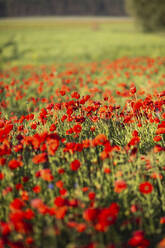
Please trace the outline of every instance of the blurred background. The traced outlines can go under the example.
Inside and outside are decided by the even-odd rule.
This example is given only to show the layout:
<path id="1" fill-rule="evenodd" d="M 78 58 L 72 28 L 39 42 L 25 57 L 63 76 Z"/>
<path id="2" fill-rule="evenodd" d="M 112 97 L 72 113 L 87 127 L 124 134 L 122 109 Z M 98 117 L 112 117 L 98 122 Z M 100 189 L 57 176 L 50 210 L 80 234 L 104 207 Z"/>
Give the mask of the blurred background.
<path id="1" fill-rule="evenodd" d="M 113 60 L 125 56 L 133 57 L 138 56 L 148 56 L 152 57 L 165 56 L 165 37 L 164 33 L 165 21 L 165 0 L 108 0 L 70 0 L 0 0 L 0 67 L 3 68 L 28 64 L 37 65 L 74 62 L 97 62 L 108 59 Z"/>
<path id="2" fill-rule="evenodd" d="M 123 0 L 68 0 L 0 0 L 0 16 L 14 16 L 18 17 L 19 16 L 36 16 L 47 15 L 45 16 L 54 15 L 79 15 L 83 16 L 90 15 L 115 16 L 125 16 L 126 14 Z"/>

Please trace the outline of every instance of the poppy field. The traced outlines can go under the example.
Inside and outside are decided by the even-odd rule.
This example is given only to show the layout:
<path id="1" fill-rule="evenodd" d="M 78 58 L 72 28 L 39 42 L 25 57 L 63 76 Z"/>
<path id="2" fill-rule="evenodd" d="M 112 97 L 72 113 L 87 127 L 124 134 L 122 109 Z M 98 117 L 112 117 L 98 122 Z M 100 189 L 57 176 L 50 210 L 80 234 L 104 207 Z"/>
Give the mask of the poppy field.
<path id="1" fill-rule="evenodd" d="M 113 61 L 105 60 L 101 62 L 67 63 L 55 66 L 16 66 L 0 72 L 0 236 L 0 248 L 7 248 L 103 248 L 137 247 L 142 248 L 152 247 L 165 248 L 165 243 L 165 93 L 164 89 L 165 81 L 165 58 L 136 57 L 132 58 L 124 57 Z"/>

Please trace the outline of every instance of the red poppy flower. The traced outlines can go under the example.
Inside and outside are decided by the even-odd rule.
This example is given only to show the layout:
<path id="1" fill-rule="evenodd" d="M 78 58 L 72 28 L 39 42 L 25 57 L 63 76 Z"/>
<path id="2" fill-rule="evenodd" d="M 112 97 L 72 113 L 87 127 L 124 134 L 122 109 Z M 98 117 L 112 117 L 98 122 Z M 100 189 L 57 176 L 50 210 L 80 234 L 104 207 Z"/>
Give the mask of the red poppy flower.
<path id="1" fill-rule="evenodd" d="M 61 168 L 59 168 L 58 171 L 59 174 L 64 174 L 65 173 L 65 169 Z"/>
<path id="2" fill-rule="evenodd" d="M 21 199 L 17 198 L 15 198 L 10 204 L 10 208 L 13 209 L 18 209 L 16 210 L 22 209 L 25 204 L 24 203 Z"/>
<path id="3" fill-rule="evenodd" d="M 63 206 L 58 208 L 57 208 L 55 212 L 55 215 L 57 219 L 63 219 L 65 216 L 67 212 L 67 206 Z"/>
<path id="4" fill-rule="evenodd" d="M 57 139 L 50 139 L 47 141 L 48 151 L 49 156 L 50 155 L 54 155 L 57 150 L 59 146 L 59 140 Z"/>
<path id="5" fill-rule="evenodd" d="M 84 232 L 86 228 L 86 224 L 82 223 L 80 223 L 76 225 L 76 230 L 79 232 Z"/>
<path id="6" fill-rule="evenodd" d="M 161 134 L 165 134 L 165 127 L 161 127 L 157 129 L 156 133 L 157 135 Z"/>
<path id="7" fill-rule="evenodd" d="M 32 123 L 34 124 L 31 124 L 31 128 L 35 130 L 37 128 L 37 124 L 36 123 Z"/>
<path id="8" fill-rule="evenodd" d="M 73 92 L 71 95 L 72 98 L 79 99 L 80 98 L 80 94 L 77 92 Z"/>
<path id="9" fill-rule="evenodd" d="M 95 193 L 93 192 L 89 192 L 88 196 L 90 200 L 94 200 L 95 198 Z"/>
<path id="10" fill-rule="evenodd" d="M 0 222 L 2 236 L 5 236 L 10 234 L 11 230 L 11 224 L 3 222 Z M 2 248 L 4 247 L 5 248 L 5 246 L 2 246 Z M 0 246 L 1 248 L 1 244 L 0 242 Z"/>
<path id="11" fill-rule="evenodd" d="M 43 153 L 39 154 L 33 157 L 32 162 L 33 160 L 33 163 L 37 164 L 41 163 L 45 163 L 47 160 L 47 154 L 46 153 Z"/>
<path id="12" fill-rule="evenodd" d="M 15 159 L 11 160 L 10 160 L 8 164 L 9 168 L 12 170 L 13 170 L 21 166 L 22 166 L 23 163 L 22 162 Z"/>
<path id="13" fill-rule="evenodd" d="M 137 145 L 140 141 L 140 137 L 138 136 L 134 136 L 130 141 L 128 144 L 128 146 L 132 146 Z"/>
<path id="14" fill-rule="evenodd" d="M 4 175 L 1 171 L 0 173 L 0 179 L 1 181 L 4 177 Z"/>
<path id="15" fill-rule="evenodd" d="M 81 125 L 77 124 L 78 125 L 74 125 L 73 128 L 72 128 L 75 133 L 80 133 L 82 129 Z"/>
<path id="16" fill-rule="evenodd" d="M 60 189 L 62 189 L 64 184 L 61 180 L 60 180 L 56 182 L 56 186 Z"/>
<path id="17" fill-rule="evenodd" d="M 99 213 L 99 209 L 91 208 L 89 208 L 85 210 L 83 216 L 86 221 L 93 222 L 95 220 L 96 220 L 97 217 Z"/>
<path id="18" fill-rule="evenodd" d="M 24 215 L 25 219 L 29 220 L 33 219 L 35 215 L 33 211 L 29 208 L 25 210 L 27 211 L 24 212 Z"/>
<path id="19" fill-rule="evenodd" d="M 107 208 L 103 208 L 100 212 L 98 216 L 98 221 L 95 227 L 97 231 L 104 231 L 102 232 L 106 231 L 107 228 L 115 223 L 116 221 L 119 210 L 119 208 L 118 204 L 114 202 L 115 203 L 113 203 Z"/>
<path id="20" fill-rule="evenodd" d="M 77 171 L 79 168 L 81 164 L 79 160 L 75 159 L 70 165 L 71 170 L 73 171 Z"/>
<path id="21" fill-rule="evenodd" d="M 16 189 L 19 190 L 23 190 L 23 185 L 20 183 L 19 183 L 15 185 Z"/>
<path id="22" fill-rule="evenodd" d="M 32 245 L 34 243 L 34 239 L 31 237 L 27 237 L 25 241 L 26 244 L 28 245 Z"/>
<path id="23" fill-rule="evenodd" d="M 131 96 L 132 95 L 136 93 L 136 87 L 132 82 L 130 89 Z"/>
<path id="24" fill-rule="evenodd" d="M 60 195 L 62 195 L 62 196 L 66 194 L 67 192 L 68 191 L 64 188 L 63 188 L 59 190 Z"/>
<path id="25" fill-rule="evenodd" d="M 49 182 L 53 180 L 54 178 L 52 174 L 51 175 L 51 170 L 49 169 L 43 169 L 40 171 L 40 175 L 42 179 Z"/>
<path id="26" fill-rule="evenodd" d="M 165 217 L 161 217 L 160 220 L 160 224 L 165 224 Z"/>
<path id="27" fill-rule="evenodd" d="M 152 139 L 156 142 L 160 141 L 161 139 L 162 141 L 162 137 L 159 135 L 156 136 Z"/>
<path id="28" fill-rule="evenodd" d="M 59 196 L 55 198 L 54 203 L 57 207 L 61 207 L 65 205 L 66 204 L 66 200 L 60 196 Z"/>
<path id="29" fill-rule="evenodd" d="M 36 208 L 38 208 L 39 209 L 42 205 L 43 207 L 43 203 L 41 199 L 37 198 L 36 198 L 32 200 L 31 203 L 31 207 Z"/>
<path id="30" fill-rule="evenodd" d="M 153 153 L 158 153 L 162 151 L 165 151 L 165 148 L 159 145 L 155 145 L 153 151 L 155 152 Z"/>
<path id="31" fill-rule="evenodd" d="M 6 162 L 6 158 L 0 158 L 0 166 L 4 166 Z"/>
<path id="32" fill-rule="evenodd" d="M 125 181 L 123 180 L 119 180 L 115 182 L 115 186 L 114 190 L 116 193 L 120 193 L 127 188 L 127 185 Z"/>
<path id="33" fill-rule="evenodd" d="M 28 176 L 24 176 L 22 179 L 23 182 L 25 183 L 29 181 L 29 177 Z"/>
<path id="34" fill-rule="evenodd" d="M 34 186 L 32 190 L 34 190 L 32 191 L 38 194 L 39 192 L 40 194 L 41 188 L 39 185 L 37 185 L 35 186 Z"/>
<path id="35" fill-rule="evenodd" d="M 149 182 L 143 182 L 145 183 L 141 183 L 139 187 L 139 191 L 143 194 L 148 194 L 152 192 L 153 188 L 152 184 Z"/>
<path id="36" fill-rule="evenodd" d="M 104 171 L 105 174 L 110 174 L 111 172 L 110 168 L 105 168 Z"/>
<path id="37" fill-rule="evenodd" d="M 150 244 L 148 240 L 146 238 L 145 240 L 144 233 L 141 231 L 136 231 L 133 233 L 133 237 L 129 239 L 131 240 L 128 241 L 129 246 L 134 247 L 142 247 L 146 248 L 149 247 Z"/>
<path id="38" fill-rule="evenodd" d="M 62 95 L 60 96 L 63 96 L 67 93 L 63 90 L 61 90 L 58 92 Z"/>
<path id="39" fill-rule="evenodd" d="M 134 137 L 137 137 L 139 135 L 137 130 L 134 130 L 132 133 L 133 138 Z"/>
<path id="40" fill-rule="evenodd" d="M 51 131 L 55 131 L 56 129 L 56 125 L 54 123 L 50 126 L 49 130 Z"/>
<path id="41" fill-rule="evenodd" d="M 107 142 L 107 138 L 104 134 L 100 134 L 96 136 L 93 141 L 93 145 L 95 146 L 99 145 L 103 145 Z"/>
<path id="42" fill-rule="evenodd" d="M 63 115 L 61 119 L 62 122 L 65 122 L 63 121 L 67 119 L 67 115 Z"/>

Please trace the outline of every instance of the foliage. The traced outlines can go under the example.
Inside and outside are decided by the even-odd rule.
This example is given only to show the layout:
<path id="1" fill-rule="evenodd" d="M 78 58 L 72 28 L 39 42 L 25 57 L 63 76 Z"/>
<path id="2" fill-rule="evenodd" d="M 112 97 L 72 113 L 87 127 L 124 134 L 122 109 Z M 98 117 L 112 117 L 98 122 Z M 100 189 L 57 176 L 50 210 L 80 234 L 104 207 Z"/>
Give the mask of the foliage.
<path id="1" fill-rule="evenodd" d="M 144 0 L 126 0 L 126 4 L 128 13 L 132 15 L 135 19 L 141 26 L 144 31 L 154 31 L 160 29 L 165 29 L 165 1 L 163 0 L 150 0 L 152 1 Z"/>

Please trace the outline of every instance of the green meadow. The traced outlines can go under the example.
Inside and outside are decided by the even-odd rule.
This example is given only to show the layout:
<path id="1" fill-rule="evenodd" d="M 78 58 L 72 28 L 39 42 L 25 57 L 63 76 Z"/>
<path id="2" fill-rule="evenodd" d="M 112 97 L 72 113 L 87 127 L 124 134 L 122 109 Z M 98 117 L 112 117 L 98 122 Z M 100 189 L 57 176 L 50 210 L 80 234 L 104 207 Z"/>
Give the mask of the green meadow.
<path id="1" fill-rule="evenodd" d="M 36 65 L 40 64 L 49 64 L 71 62 L 76 62 L 101 61 L 107 59 L 114 59 L 125 56 L 133 57 L 138 56 L 145 56 L 156 57 L 165 54 L 165 33 L 141 33 L 130 18 L 56 18 L 44 18 L 40 18 L 0 19 L 0 45 L 1 59 L 0 57 L 1 66 L 10 66 L 30 64 Z"/>

